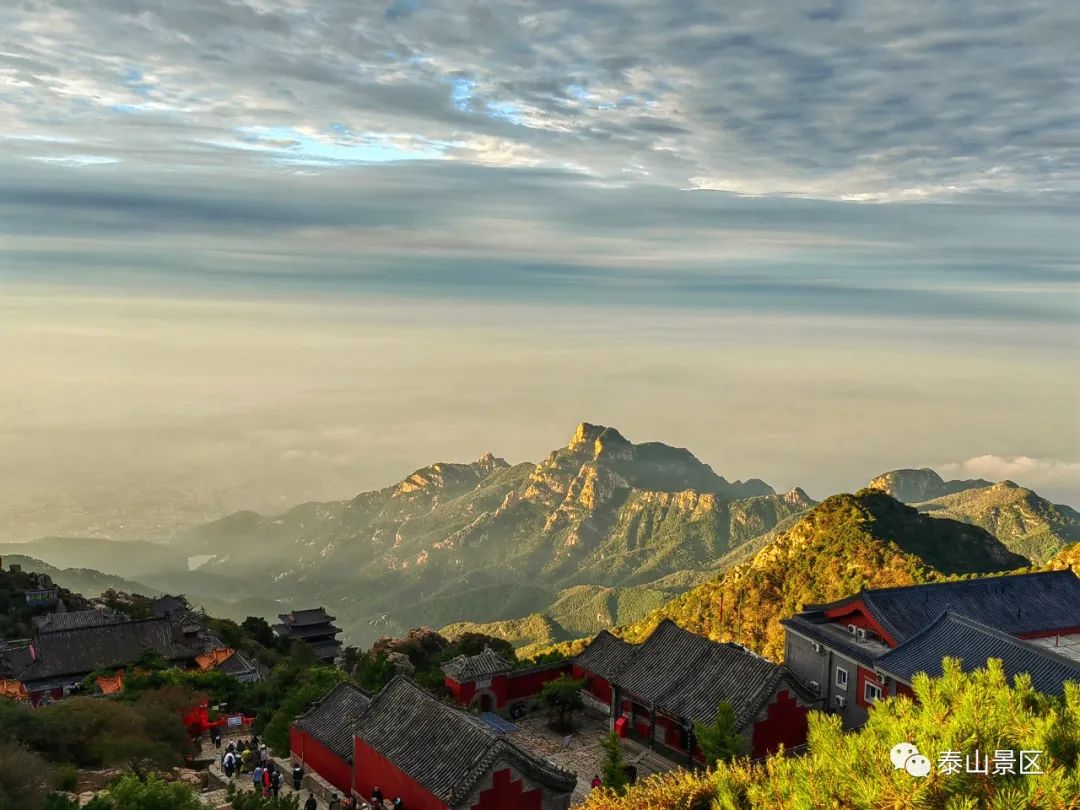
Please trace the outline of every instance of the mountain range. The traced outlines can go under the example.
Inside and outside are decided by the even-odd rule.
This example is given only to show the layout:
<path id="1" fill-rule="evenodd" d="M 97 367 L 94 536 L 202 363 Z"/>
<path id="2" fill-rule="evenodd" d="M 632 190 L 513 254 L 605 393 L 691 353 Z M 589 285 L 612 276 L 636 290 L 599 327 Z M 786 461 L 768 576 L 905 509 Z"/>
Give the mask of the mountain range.
<path id="1" fill-rule="evenodd" d="M 1080 537 L 1080 514 L 1009 482 L 946 481 L 931 470 L 894 470 L 873 478 L 866 490 L 817 503 L 798 487 L 782 494 L 761 480 L 728 480 L 685 449 L 654 442 L 634 444 L 613 428 L 582 422 L 567 442 L 538 463 L 511 464 L 489 452 L 472 463 L 440 462 L 417 470 L 396 484 L 342 501 L 303 503 L 277 516 L 241 511 L 174 536 L 167 544 L 55 538 L 0 549 L 36 557 L 59 567 L 103 568 L 159 591 L 182 592 L 220 616 L 272 615 L 287 608 L 323 604 L 336 615 L 349 643 L 360 645 L 425 624 L 451 635 L 472 629 L 500 636 L 529 651 L 583 637 L 616 625 L 632 636 L 667 614 L 714 637 L 731 638 L 773 655 L 778 636 L 774 619 L 808 600 L 830 599 L 863 585 L 894 584 L 1044 564 Z"/>
<path id="2" fill-rule="evenodd" d="M 1008 480 L 996 483 L 979 479 L 945 481 L 931 469 L 905 469 L 892 471 L 877 477 L 870 482 L 869 488 L 885 492 L 927 514 L 959 520 L 985 528 L 1012 550 L 1030 558 L 1035 563 L 1044 563 L 1071 543 L 1080 542 L 1080 512 L 1068 506 L 1052 503 L 1034 492 Z"/>
<path id="3" fill-rule="evenodd" d="M 263 580 L 262 593 L 291 602 L 315 599 L 326 603 L 360 643 L 422 623 L 435 625 L 458 621 L 485 622 L 541 614 L 556 637 L 571 636 L 639 617 L 708 576 L 710 565 L 815 503 L 800 489 L 781 495 L 761 480 L 728 481 L 687 450 L 653 442 L 634 445 L 613 428 L 581 423 L 568 442 L 539 463 L 510 464 L 490 453 L 471 463 L 438 463 L 416 471 L 394 486 L 361 494 L 349 501 L 303 504 L 276 517 L 240 512 L 178 536 L 172 544 L 203 564 L 198 571 Z"/>

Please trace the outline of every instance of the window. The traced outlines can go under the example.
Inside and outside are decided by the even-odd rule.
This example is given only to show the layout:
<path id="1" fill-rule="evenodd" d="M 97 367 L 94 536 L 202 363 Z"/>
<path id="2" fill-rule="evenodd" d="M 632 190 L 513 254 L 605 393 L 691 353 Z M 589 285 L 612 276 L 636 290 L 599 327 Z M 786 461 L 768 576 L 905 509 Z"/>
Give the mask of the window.
<path id="1" fill-rule="evenodd" d="M 868 680 L 865 684 L 864 693 L 864 698 L 867 703 L 873 703 L 881 699 L 883 695 L 883 692 L 881 686 Z"/>
<path id="2" fill-rule="evenodd" d="M 838 666 L 836 670 L 835 682 L 837 687 L 846 690 L 848 683 L 848 671 Z"/>

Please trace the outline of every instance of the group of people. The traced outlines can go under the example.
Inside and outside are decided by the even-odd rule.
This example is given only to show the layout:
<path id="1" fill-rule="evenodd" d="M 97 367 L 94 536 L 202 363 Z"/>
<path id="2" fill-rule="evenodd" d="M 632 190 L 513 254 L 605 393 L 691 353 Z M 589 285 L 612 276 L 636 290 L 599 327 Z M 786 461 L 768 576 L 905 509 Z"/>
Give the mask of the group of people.
<path id="1" fill-rule="evenodd" d="M 267 798 L 279 796 L 286 776 L 272 759 L 268 747 L 255 736 L 248 740 L 242 740 L 228 744 L 222 757 L 222 768 L 226 778 L 231 780 L 236 774 L 251 773 L 254 790 Z M 293 790 L 300 791 L 304 774 L 301 764 L 295 764 L 292 770 L 291 778 Z M 220 747 L 220 737 L 214 740 L 216 747 Z"/>
<path id="2" fill-rule="evenodd" d="M 374 786 L 369 803 L 349 796 L 340 797 L 334 792 L 329 805 L 329 810 L 382 810 L 386 807 L 384 795 L 380 787 Z M 393 810 L 406 810 L 402 798 L 398 797 L 393 800 L 392 805 Z M 305 810 L 316 810 L 317 804 L 305 805 Z"/>

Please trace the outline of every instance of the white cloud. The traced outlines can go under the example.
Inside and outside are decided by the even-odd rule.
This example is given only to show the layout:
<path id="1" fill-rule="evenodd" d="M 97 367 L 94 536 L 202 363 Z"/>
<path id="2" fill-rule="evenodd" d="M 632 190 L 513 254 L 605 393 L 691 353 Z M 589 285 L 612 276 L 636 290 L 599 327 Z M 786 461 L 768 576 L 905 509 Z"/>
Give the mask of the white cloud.
<path id="1" fill-rule="evenodd" d="M 982 478 L 994 481 L 1010 480 L 1034 490 L 1050 489 L 1056 492 L 1080 492 L 1080 461 L 1072 461 L 1050 458 L 1034 458 L 1026 456 L 1003 456 L 987 454 L 960 462 L 944 464 L 938 468 L 942 476 L 948 479 L 957 478 Z"/>

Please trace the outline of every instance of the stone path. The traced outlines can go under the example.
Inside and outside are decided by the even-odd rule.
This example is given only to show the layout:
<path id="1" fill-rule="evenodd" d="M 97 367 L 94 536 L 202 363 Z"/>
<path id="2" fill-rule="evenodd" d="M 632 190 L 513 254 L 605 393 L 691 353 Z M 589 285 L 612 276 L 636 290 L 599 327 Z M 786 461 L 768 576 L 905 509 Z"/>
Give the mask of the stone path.
<path id="1" fill-rule="evenodd" d="M 225 777 L 221 764 L 221 758 L 228 743 L 228 737 L 219 752 L 208 739 L 203 740 L 200 759 L 212 760 L 209 770 L 212 784 L 226 785 L 230 781 Z M 210 790 L 201 795 L 202 801 L 212 807 L 228 807 L 226 789 Z M 275 759 L 275 764 L 282 770 L 284 778 L 280 795 L 285 796 L 294 795 L 291 777 L 291 765 Z M 251 772 L 234 775 L 231 781 L 236 784 L 238 790 L 250 791 L 254 788 Z M 301 807 L 308 796 L 309 791 L 306 786 L 307 779 L 311 776 L 310 771 L 305 777 L 305 787 L 300 791 Z M 318 810 L 326 810 L 328 804 L 320 798 Z M 319 794 L 317 790 L 315 794 L 319 799 Z"/>

